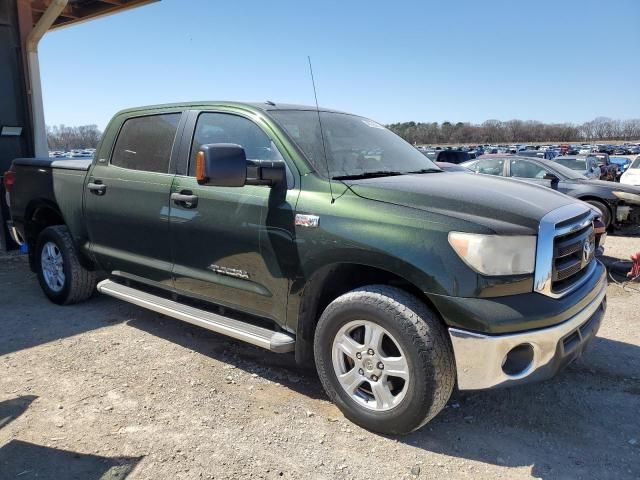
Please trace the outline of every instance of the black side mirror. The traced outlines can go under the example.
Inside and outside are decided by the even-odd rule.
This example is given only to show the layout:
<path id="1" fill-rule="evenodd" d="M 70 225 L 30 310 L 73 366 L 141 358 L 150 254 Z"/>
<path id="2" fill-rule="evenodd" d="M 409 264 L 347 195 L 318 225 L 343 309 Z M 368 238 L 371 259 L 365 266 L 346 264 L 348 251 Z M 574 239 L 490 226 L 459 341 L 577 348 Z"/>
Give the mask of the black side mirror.
<path id="1" fill-rule="evenodd" d="M 247 163 L 245 151 L 240 145 L 234 144 L 219 143 L 217 144 L 206 144 L 201 146 L 196 156 L 196 179 L 200 185 L 235 187 L 241 187 L 246 184 L 247 176 Z"/>
<path id="2" fill-rule="evenodd" d="M 247 164 L 247 177 L 246 184 L 251 185 L 258 185 L 275 186 L 282 183 L 286 183 L 286 170 L 285 163 L 281 161 L 255 160 L 249 160 Z"/>
<path id="3" fill-rule="evenodd" d="M 547 173 L 543 178 L 550 181 L 551 182 L 551 186 L 552 188 L 557 190 L 558 185 L 560 180 L 556 175 L 551 173 Z"/>

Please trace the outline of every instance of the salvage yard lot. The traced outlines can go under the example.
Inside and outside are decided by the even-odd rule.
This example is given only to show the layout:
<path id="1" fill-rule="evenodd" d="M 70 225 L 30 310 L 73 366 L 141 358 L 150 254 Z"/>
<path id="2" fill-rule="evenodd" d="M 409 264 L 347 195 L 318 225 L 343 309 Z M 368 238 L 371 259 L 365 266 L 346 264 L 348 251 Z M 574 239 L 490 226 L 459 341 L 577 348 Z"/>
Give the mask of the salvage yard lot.
<path id="1" fill-rule="evenodd" d="M 640 475 L 640 293 L 612 284 L 608 287 L 608 311 L 598 336 L 584 357 L 551 381 L 509 389 L 454 395 L 446 409 L 427 426 L 408 436 L 391 438 L 370 433 L 348 422 L 326 397 L 314 373 L 297 370 L 291 356 L 270 353 L 107 297 L 97 296 L 88 303 L 64 308 L 48 303 L 22 255 L 0 255 L 0 479 L 63 478 L 95 479 L 232 478 L 384 479 L 407 478 L 585 478 L 637 479 Z M 609 237 L 606 255 L 625 259 L 640 248 L 640 238 Z"/>

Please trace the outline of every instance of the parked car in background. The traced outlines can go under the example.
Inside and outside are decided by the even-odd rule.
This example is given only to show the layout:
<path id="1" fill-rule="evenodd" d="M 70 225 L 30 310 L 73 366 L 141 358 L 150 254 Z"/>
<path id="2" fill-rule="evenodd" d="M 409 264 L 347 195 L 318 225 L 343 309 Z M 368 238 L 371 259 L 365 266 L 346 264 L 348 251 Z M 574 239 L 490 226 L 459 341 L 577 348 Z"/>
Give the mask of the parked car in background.
<path id="1" fill-rule="evenodd" d="M 472 171 L 465 167 L 459 164 L 455 164 L 447 162 L 435 162 L 437 166 L 446 172 L 461 173 L 473 173 Z"/>
<path id="2" fill-rule="evenodd" d="M 531 149 L 527 149 L 529 150 L 520 151 L 516 154 L 519 156 L 531 157 L 536 158 L 544 158 L 545 154 L 545 152 L 540 150 Z"/>
<path id="3" fill-rule="evenodd" d="M 621 157 L 611 156 L 610 161 L 614 164 L 618 166 L 617 181 L 619 181 L 623 173 L 628 169 L 632 162 L 632 160 L 627 157 Z"/>
<path id="4" fill-rule="evenodd" d="M 566 167 L 554 161 L 517 156 L 489 155 L 463 164 L 461 165 L 477 173 L 504 176 L 555 189 L 560 192 L 589 203 L 600 211 L 602 221 L 607 229 L 612 226 L 635 225 L 640 224 L 640 188 L 625 186 L 616 183 L 597 180 L 589 180 L 575 170 Z"/>
<path id="5" fill-rule="evenodd" d="M 620 179 L 620 183 L 627 185 L 640 186 L 640 156 L 637 156 L 622 175 Z"/>
<path id="6" fill-rule="evenodd" d="M 596 159 L 592 157 L 580 156 L 560 155 L 552 160 L 572 170 L 573 170 L 587 178 L 592 179 L 600 179 L 601 175 L 601 170 Z"/>
<path id="7" fill-rule="evenodd" d="M 455 164 L 459 164 L 472 159 L 469 153 L 465 151 L 459 150 L 443 150 L 425 151 L 421 152 L 431 160 L 435 162 L 443 162 Z"/>
<path id="8" fill-rule="evenodd" d="M 619 169 L 617 164 L 611 162 L 609 154 L 605 153 L 593 153 L 586 156 L 590 157 L 595 158 L 597 163 L 600 168 L 600 179 L 607 181 L 616 181 L 618 177 L 618 173 Z"/>

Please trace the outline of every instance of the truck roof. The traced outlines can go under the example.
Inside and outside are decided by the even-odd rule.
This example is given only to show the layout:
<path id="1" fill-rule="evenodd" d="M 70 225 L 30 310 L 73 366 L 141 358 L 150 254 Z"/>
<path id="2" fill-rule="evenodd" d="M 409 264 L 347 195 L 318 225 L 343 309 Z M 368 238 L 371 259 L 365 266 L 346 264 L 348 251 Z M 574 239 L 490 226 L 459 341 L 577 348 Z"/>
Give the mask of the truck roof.
<path id="1" fill-rule="evenodd" d="M 316 111 L 316 106 L 280 103 L 268 101 L 264 102 L 247 102 L 225 101 L 194 101 L 192 102 L 185 102 L 161 104 L 135 107 L 126 109 L 119 111 L 116 115 L 150 111 L 171 108 L 177 108 L 181 107 L 188 108 L 217 107 L 238 107 L 252 110 L 273 111 L 291 110 Z M 323 112 L 342 113 L 348 113 L 321 107 L 318 109 Z"/>

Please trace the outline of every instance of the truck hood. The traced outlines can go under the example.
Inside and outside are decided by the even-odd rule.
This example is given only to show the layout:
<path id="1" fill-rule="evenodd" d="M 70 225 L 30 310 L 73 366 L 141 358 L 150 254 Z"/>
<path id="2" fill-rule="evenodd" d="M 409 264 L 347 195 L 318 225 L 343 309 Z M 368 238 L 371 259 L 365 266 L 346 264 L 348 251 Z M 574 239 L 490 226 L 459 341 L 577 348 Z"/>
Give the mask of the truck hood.
<path id="1" fill-rule="evenodd" d="M 399 205 L 460 219 L 487 227 L 497 233 L 512 234 L 537 234 L 540 219 L 551 210 L 576 202 L 576 200 L 548 188 L 521 181 L 486 175 L 443 173 L 428 173 L 426 174 L 404 175 L 345 181 L 355 194 L 367 199 Z"/>

